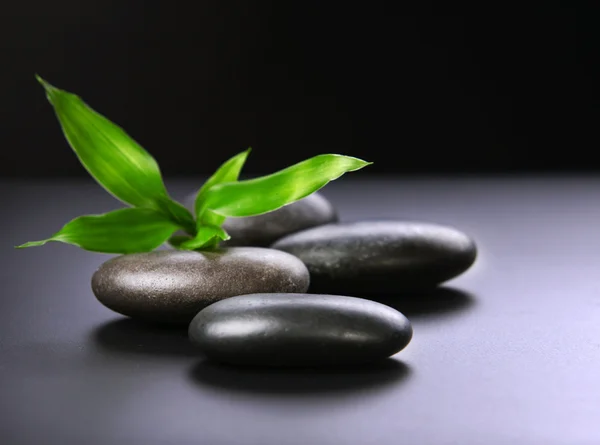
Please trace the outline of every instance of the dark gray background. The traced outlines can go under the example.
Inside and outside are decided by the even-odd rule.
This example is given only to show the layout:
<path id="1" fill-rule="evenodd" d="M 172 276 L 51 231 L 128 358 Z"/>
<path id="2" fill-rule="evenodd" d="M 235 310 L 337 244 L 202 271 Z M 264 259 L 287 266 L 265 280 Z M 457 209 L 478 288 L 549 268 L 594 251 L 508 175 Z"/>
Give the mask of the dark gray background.
<path id="1" fill-rule="evenodd" d="M 405 300 L 388 296 L 387 303 L 404 311 L 414 325 L 414 341 L 385 365 L 370 368 L 282 371 L 233 368 L 206 363 L 189 344 L 183 331 L 145 328 L 107 310 L 96 301 L 90 289 L 91 273 L 110 256 L 84 252 L 74 247 L 54 244 L 26 250 L 11 250 L 14 244 L 46 237 L 72 217 L 117 208 L 118 203 L 91 181 L 1 182 L 0 207 L 4 210 L 0 235 L 0 441 L 3 445 L 158 444 L 264 445 L 413 444 L 425 445 L 476 444 L 597 445 L 600 441 L 600 287 L 598 283 L 599 211 L 600 179 L 581 177 L 434 179 L 343 178 L 323 189 L 347 220 L 380 216 L 450 224 L 473 236 L 480 248 L 479 258 L 472 269 L 436 293 Z M 196 188 L 200 182 L 171 181 L 170 188 L 180 197 Z"/>
<path id="2" fill-rule="evenodd" d="M 368 2 L 203 0 L 194 2 L 75 0 L 4 1 L 0 11 L 0 175 L 22 177 L 87 175 L 69 149 L 41 89 L 33 77 L 36 72 L 59 87 L 78 93 L 94 108 L 122 126 L 156 157 L 167 176 L 208 174 L 228 157 L 251 146 L 255 149 L 245 171 L 266 174 L 313 155 L 332 151 L 373 160 L 372 171 L 382 173 L 599 170 L 594 157 L 598 142 L 598 55 L 600 12 L 594 2 L 550 2 L 529 7 L 524 1 L 515 8 L 486 1 L 464 9 L 455 4 L 449 12 L 429 1 L 419 1 L 419 12 L 407 13 L 402 2 L 377 0 Z"/>

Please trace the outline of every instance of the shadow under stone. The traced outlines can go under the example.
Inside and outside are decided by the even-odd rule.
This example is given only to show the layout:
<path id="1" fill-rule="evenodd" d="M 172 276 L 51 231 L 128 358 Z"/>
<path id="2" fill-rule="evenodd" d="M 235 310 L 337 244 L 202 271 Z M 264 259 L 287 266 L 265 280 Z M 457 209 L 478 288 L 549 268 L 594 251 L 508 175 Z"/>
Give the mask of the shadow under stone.
<path id="1" fill-rule="evenodd" d="M 394 384 L 398 384 L 408 379 L 411 373 L 410 367 L 404 363 L 392 358 L 368 365 L 336 367 L 310 368 L 280 368 L 249 366 L 234 366 L 222 364 L 208 360 L 204 360 L 198 363 L 190 370 L 189 377 L 196 385 L 215 387 L 227 390 L 239 392 L 279 395 L 302 395 L 336 393 L 364 390 L 372 390 Z"/>
<path id="2" fill-rule="evenodd" d="M 196 346 L 188 340 L 187 326 L 151 324 L 128 318 L 120 318 L 106 323 L 96 328 L 92 333 L 93 342 L 102 349 L 112 352 L 123 353 L 142 354 L 158 356 L 185 357 L 198 357 L 202 355 Z"/>
<path id="3" fill-rule="evenodd" d="M 439 287 L 425 291 L 425 290 L 403 293 L 362 293 L 360 297 L 385 304 L 401 312 L 410 319 L 421 318 L 430 318 L 448 316 L 454 315 L 465 311 L 471 308 L 475 303 L 474 297 L 470 294 L 461 290 L 448 287 Z"/>

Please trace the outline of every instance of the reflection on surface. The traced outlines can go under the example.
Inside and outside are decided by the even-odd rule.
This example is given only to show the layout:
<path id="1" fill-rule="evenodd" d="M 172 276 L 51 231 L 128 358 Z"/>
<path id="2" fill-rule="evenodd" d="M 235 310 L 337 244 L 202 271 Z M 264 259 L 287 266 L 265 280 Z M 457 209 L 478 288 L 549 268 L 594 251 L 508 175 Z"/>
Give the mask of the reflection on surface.
<path id="1" fill-rule="evenodd" d="M 95 329 L 92 333 L 92 339 L 98 347 L 109 352 L 143 354 L 170 357 L 198 357 L 202 355 L 195 345 L 189 341 L 187 333 L 187 325 L 175 326 L 143 323 L 129 318 L 120 318 L 104 324 Z"/>
<path id="2" fill-rule="evenodd" d="M 357 366 L 318 368 L 292 368 L 240 367 L 224 365 L 207 360 L 200 361 L 191 370 L 189 375 L 192 382 L 202 387 L 209 386 L 231 391 L 277 395 L 302 395 L 336 393 L 371 390 L 399 384 L 407 380 L 411 373 L 411 368 L 403 362 L 390 358 L 378 363 L 369 365 Z"/>

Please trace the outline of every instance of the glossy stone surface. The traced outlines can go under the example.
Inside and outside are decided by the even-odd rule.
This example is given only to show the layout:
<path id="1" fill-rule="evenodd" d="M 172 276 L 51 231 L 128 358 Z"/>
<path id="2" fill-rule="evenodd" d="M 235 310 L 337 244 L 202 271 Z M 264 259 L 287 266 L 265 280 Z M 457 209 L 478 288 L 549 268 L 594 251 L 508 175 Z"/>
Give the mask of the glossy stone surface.
<path id="1" fill-rule="evenodd" d="M 261 294 L 234 297 L 216 303 L 201 311 L 192 321 L 189 327 L 189 337 L 206 356 L 214 360 L 231 364 L 269 366 L 315 366 L 361 364 L 382 360 L 402 350 L 412 339 L 412 326 L 405 316 L 391 307 L 365 299 L 333 295 L 301 294 Z"/>
<path id="2" fill-rule="evenodd" d="M 173 323 L 188 323 L 202 308 L 222 299 L 238 295 L 260 292 L 305 292 L 309 284 L 309 273 L 300 260 L 284 252 L 270 249 L 245 247 L 223 249 L 217 252 L 161 251 L 124 255 L 113 258 L 102 264 L 92 277 L 92 289 L 98 300 L 107 307 L 122 314 L 144 320 Z"/>
<path id="3" fill-rule="evenodd" d="M 431 288 L 464 272 L 475 262 L 477 252 L 475 243 L 465 234 L 455 229 L 435 224 L 394 221 L 364 221 L 360 222 L 327 225 L 303 231 L 284 238 L 275 243 L 272 247 L 295 255 L 305 263 L 311 275 L 311 292 L 356 295 L 399 292 Z"/>
<path id="4" fill-rule="evenodd" d="M 231 239 L 221 245 L 228 247 L 235 246 L 248 246 L 267 247 L 277 240 L 287 235 L 310 228 L 338 221 L 337 214 L 331 203 L 319 193 L 315 193 L 296 202 L 269 213 L 255 216 L 238 218 L 228 218 L 223 225 L 224 229 L 231 235 Z M 186 201 L 186 208 L 193 210 L 195 196 L 190 196 Z"/>

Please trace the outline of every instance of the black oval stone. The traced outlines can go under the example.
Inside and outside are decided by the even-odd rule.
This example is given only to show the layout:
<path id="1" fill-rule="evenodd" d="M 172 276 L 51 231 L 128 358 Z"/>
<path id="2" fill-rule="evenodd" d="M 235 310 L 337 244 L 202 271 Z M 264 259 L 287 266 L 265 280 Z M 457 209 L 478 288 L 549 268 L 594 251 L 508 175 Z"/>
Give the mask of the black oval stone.
<path id="1" fill-rule="evenodd" d="M 331 224 L 303 231 L 286 237 L 276 242 L 272 247 L 295 255 L 305 263 L 311 275 L 311 292 L 357 295 L 411 291 L 431 288 L 464 272 L 474 263 L 477 251 L 475 243 L 467 235 L 453 228 L 434 224 L 392 221 L 365 221 L 350 223 Z"/>
<path id="2" fill-rule="evenodd" d="M 231 239 L 221 244 L 225 247 L 238 246 L 248 246 L 267 247 L 280 238 L 299 231 L 334 222 L 338 220 L 337 214 L 331 203 L 319 193 L 313 193 L 305 198 L 271 212 L 255 216 L 235 218 L 227 218 L 222 227 L 230 234 Z M 185 204 L 189 209 L 193 209 L 195 196 L 187 199 Z"/>
<path id="3" fill-rule="evenodd" d="M 102 264 L 92 277 L 92 289 L 98 300 L 112 310 L 131 317 L 152 321 L 174 323 L 188 323 L 203 308 L 219 300 L 238 295 L 262 292 L 305 292 L 309 284 L 309 275 L 306 268 L 299 259 L 284 252 L 271 249 L 245 247 L 224 249 L 212 252 L 174 251 L 158 251 L 118 256 Z"/>
<path id="4" fill-rule="evenodd" d="M 189 326 L 189 336 L 210 359 L 231 364 L 269 366 L 312 366 L 362 364 L 384 359 L 402 350 L 412 339 L 412 326 L 405 316 L 391 307 L 365 299 L 333 295 L 301 294 L 258 294 L 239 296 L 215 303 L 198 313 Z"/>

